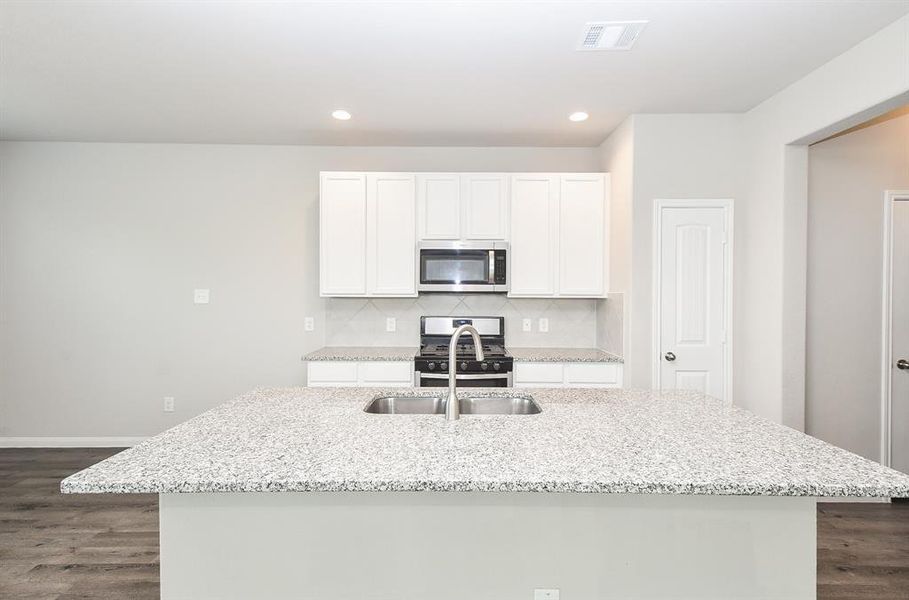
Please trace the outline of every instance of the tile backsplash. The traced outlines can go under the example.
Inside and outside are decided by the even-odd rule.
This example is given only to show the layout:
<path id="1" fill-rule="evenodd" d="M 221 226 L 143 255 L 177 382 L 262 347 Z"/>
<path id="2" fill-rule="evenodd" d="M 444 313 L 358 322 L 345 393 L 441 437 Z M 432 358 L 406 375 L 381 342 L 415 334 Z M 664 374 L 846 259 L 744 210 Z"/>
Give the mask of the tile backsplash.
<path id="1" fill-rule="evenodd" d="M 418 345 L 420 316 L 505 316 L 507 344 L 514 347 L 529 346 L 552 347 L 597 347 L 597 332 L 605 328 L 597 325 L 597 304 L 604 302 L 591 299 L 533 299 L 509 298 L 502 294 L 423 294 L 416 298 L 363 299 L 359 298 L 328 298 L 326 306 L 326 346 L 377 346 Z M 538 332 L 538 320 L 541 316 L 549 319 L 549 332 Z M 396 332 L 386 332 L 386 320 L 389 316 L 396 318 Z M 522 332 L 522 321 L 526 318 L 532 319 L 532 332 Z"/>
<path id="2" fill-rule="evenodd" d="M 623 293 L 610 293 L 608 298 L 596 301 L 597 328 L 596 333 L 596 347 L 619 356 L 624 356 L 624 314 L 625 306 Z"/>

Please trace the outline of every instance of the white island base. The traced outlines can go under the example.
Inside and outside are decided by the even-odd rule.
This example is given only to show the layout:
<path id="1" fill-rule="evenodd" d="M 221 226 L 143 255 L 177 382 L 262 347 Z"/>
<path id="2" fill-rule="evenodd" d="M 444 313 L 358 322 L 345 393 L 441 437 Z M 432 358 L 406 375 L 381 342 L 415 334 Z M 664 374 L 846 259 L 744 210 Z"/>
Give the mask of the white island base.
<path id="1" fill-rule="evenodd" d="M 560 600 L 713 599 L 807 600 L 816 598 L 816 500 L 810 497 L 782 497 L 456 492 L 284 492 L 160 494 L 162 599 L 435 600 L 533 600 L 535 588 L 560 589 Z"/>

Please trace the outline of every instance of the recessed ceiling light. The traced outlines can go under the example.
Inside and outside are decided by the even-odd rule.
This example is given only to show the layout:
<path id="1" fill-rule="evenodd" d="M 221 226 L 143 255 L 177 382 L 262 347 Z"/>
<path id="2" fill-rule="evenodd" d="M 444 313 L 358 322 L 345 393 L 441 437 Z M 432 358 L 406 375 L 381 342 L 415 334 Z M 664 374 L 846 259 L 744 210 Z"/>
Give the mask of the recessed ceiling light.
<path id="1" fill-rule="evenodd" d="M 579 111 L 573 113 L 568 117 L 571 121 L 576 122 L 581 122 L 587 120 L 589 116 L 586 112 Z"/>
<path id="2" fill-rule="evenodd" d="M 334 118 L 338 120 L 347 120 L 351 119 L 351 115 L 347 110 L 339 109 L 332 112 L 331 115 Z"/>

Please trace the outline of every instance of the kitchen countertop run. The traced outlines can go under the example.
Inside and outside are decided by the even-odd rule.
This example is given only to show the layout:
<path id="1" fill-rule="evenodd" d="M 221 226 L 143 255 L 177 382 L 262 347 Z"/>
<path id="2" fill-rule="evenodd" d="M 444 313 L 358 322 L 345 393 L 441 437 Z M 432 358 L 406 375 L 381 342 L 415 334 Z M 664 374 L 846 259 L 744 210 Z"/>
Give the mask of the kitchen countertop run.
<path id="1" fill-rule="evenodd" d="M 398 347 L 394 346 L 384 347 L 379 346 L 369 347 L 356 347 L 328 346 L 302 356 L 304 361 L 412 361 L 419 351 L 418 347 L 410 346 Z"/>
<path id="2" fill-rule="evenodd" d="M 597 362 L 624 363 L 623 358 L 611 353 L 595 348 L 555 348 L 533 347 L 510 347 L 506 347 L 516 362 Z"/>
<path id="3" fill-rule="evenodd" d="M 647 390 L 561 389 L 490 390 L 472 389 L 471 393 L 531 394 L 543 408 L 541 415 L 466 416 L 449 423 L 440 415 L 380 415 L 363 413 L 363 406 L 378 393 L 432 395 L 440 390 L 355 388 L 277 388 L 252 391 L 63 480 L 63 493 L 127 493 L 389 491 L 573 492 L 579 493 L 878 497 L 909 496 L 909 476 L 712 398 L 689 392 L 658 393 Z"/>

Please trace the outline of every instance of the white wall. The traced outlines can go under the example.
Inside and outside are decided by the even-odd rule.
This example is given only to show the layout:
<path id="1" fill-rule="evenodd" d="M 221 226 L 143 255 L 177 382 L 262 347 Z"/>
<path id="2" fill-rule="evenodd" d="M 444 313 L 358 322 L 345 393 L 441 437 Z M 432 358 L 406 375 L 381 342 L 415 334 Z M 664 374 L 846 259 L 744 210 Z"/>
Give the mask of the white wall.
<path id="1" fill-rule="evenodd" d="M 902 18 L 742 115 L 634 115 L 601 146 L 601 159 L 612 173 L 631 171 L 631 184 L 613 188 L 613 199 L 631 196 L 631 238 L 613 246 L 612 267 L 622 274 L 624 261 L 630 261 L 627 279 L 619 278 L 627 295 L 625 355 L 627 384 L 650 387 L 651 333 L 651 236 L 653 200 L 659 198 L 732 197 L 735 201 L 734 402 L 767 418 L 801 429 L 805 426 L 805 344 L 807 192 L 807 145 L 909 101 L 909 16 Z M 627 163 L 628 152 L 632 157 L 630 169 Z"/>
<path id="2" fill-rule="evenodd" d="M 763 416 L 800 429 L 804 428 L 805 408 L 805 321 L 806 293 L 807 145 L 905 103 L 909 97 L 909 16 L 905 16 L 783 90 L 744 115 L 744 183 L 742 196 L 736 207 L 737 231 L 736 273 L 744 275 L 736 295 L 737 325 L 734 365 L 737 373 L 749 373 L 749 378 L 737 377 L 734 394 L 737 403 Z"/>
<path id="3" fill-rule="evenodd" d="M 620 273 L 618 291 L 626 292 L 625 382 L 628 386 L 649 388 L 652 384 L 652 288 L 653 206 L 656 199 L 737 198 L 741 179 L 741 114 L 639 114 L 623 124 L 600 148 L 605 169 L 613 174 L 613 198 L 619 198 L 618 211 L 624 232 L 613 241 L 611 266 Z"/>
<path id="4" fill-rule="evenodd" d="M 809 150 L 806 393 L 806 426 L 808 433 L 871 459 L 878 460 L 880 452 L 880 408 L 883 192 L 889 189 L 909 189 L 909 112 L 900 116 L 811 146 Z"/>
<path id="5" fill-rule="evenodd" d="M 595 149 L 233 146 L 153 144 L 9 143 L 0 144 L 0 436 L 139 436 L 157 433 L 257 385 L 303 384 L 304 370 L 300 355 L 324 344 L 324 301 L 318 297 L 317 246 L 318 171 L 322 170 L 597 171 L 600 165 Z M 192 289 L 211 288 L 211 305 L 192 305 Z M 162 413 L 162 396 L 175 396 L 177 412 Z M 316 332 L 303 332 L 303 317 L 316 316 Z"/>

